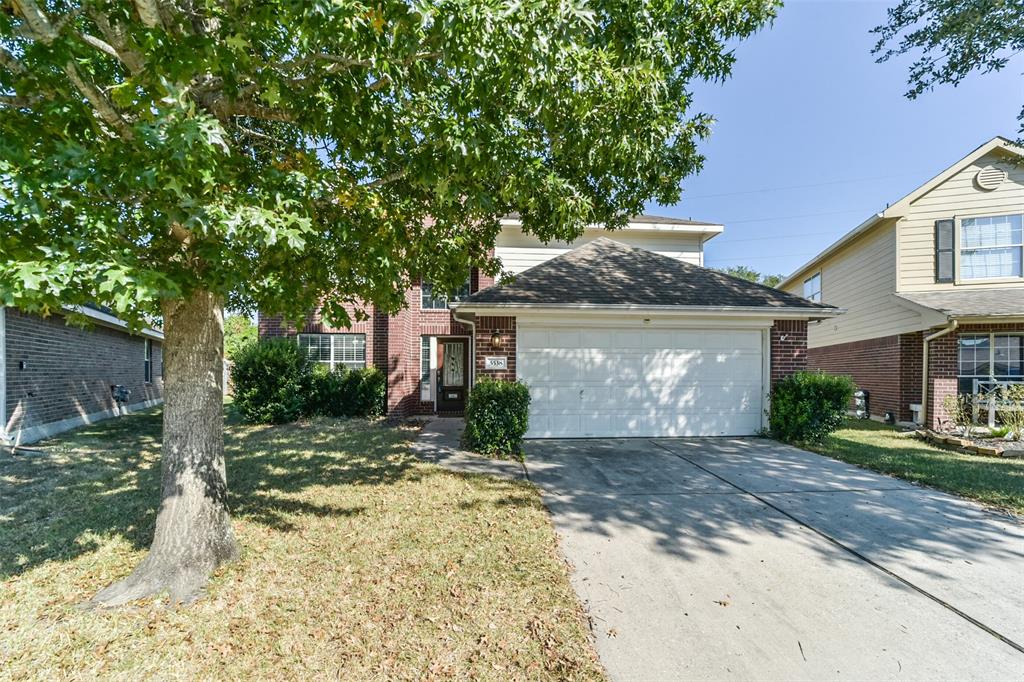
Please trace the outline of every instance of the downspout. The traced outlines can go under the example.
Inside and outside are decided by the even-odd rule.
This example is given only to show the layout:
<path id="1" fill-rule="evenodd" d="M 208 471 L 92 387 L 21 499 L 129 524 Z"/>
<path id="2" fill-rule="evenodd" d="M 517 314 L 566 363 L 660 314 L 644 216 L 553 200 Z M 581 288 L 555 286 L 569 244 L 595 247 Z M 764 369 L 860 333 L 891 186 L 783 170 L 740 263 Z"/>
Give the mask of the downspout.
<path id="1" fill-rule="evenodd" d="M 948 326 L 924 338 L 923 343 L 922 382 L 921 407 L 920 412 L 921 426 L 927 428 L 928 420 L 927 416 L 928 404 L 928 384 L 929 362 L 929 343 L 934 340 L 955 331 L 958 327 L 958 320 L 954 319 Z"/>
<path id="2" fill-rule="evenodd" d="M 475 384 L 475 347 L 476 325 L 474 320 L 464 319 L 459 317 L 457 309 L 452 309 L 452 315 L 454 320 L 469 327 L 471 331 L 470 339 L 471 337 L 469 382 L 470 390 Z"/>

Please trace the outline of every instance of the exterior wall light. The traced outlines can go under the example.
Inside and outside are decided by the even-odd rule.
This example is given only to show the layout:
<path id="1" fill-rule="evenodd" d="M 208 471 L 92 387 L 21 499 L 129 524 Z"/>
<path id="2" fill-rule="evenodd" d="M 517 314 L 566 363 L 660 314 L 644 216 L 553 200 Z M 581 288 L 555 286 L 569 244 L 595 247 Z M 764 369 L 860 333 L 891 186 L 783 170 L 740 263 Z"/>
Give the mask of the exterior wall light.
<path id="1" fill-rule="evenodd" d="M 490 341 L 493 348 L 500 348 L 502 343 L 502 339 L 501 335 L 499 331 L 496 330 L 491 333 Z"/>

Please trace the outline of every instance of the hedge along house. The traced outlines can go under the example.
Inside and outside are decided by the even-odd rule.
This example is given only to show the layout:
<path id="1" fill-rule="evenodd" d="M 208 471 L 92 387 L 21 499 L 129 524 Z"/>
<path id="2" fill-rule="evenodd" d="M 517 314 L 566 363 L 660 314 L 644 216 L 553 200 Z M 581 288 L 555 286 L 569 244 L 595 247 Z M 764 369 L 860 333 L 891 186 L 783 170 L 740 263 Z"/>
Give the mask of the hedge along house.
<path id="1" fill-rule="evenodd" d="M 805 367 L 807 322 L 839 315 L 840 310 L 702 268 L 704 243 L 722 231 L 721 225 L 639 215 L 611 241 L 606 230 L 593 228 L 576 244 L 543 244 L 522 233 L 515 218 L 509 218 L 495 248 L 507 271 L 517 275 L 511 284 L 497 286 L 473 273 L 457 301 L 435 298 L 428 284 L 414 286 L 407 294 L 408 308 L 391 317 L 368 310 L 369 319 L 344 330 L 329 328 L 314 313 L 300 329 L 286 328 L 279 318 L 260 318 L 260 336 L 292 335 L 324 364 L 376 365 L 388 373 L 388 414 L 460 414 L 473 383 L 483 377 L 525 381 L 532 390 L 530 437 L 742 435 L 756 433 L 764 424 L 767 395 L 774 380 Z"/>
<path id="2" fill-rule="evenodd" d="M 162 401 L 162 333 L 150 328 L 136 334 L 129 333 L 126 325 L 103 309 L 84 307 L 72 309 L 92 323 L 86 327 L 70 325 L 61 313 L 43 317 L 9 308 L 0 307 L 0 433 L 0 442 L 12 445 L 23 445 L 79 426 L 158 404 Z"/>

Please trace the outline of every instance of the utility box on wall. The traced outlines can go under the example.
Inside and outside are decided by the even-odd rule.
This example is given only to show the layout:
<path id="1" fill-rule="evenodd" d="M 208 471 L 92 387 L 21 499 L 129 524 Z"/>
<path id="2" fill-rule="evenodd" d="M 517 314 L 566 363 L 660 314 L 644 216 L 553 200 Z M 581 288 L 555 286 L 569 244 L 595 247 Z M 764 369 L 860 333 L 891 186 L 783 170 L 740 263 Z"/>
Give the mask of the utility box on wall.
<path id="1" fill-rule="evenodd" d="M 863 419 L 868 419 L 870 415 L 869 408 L 869 392 L 859 388 L 854 394 L 854 409 L 856 417 Z"/>

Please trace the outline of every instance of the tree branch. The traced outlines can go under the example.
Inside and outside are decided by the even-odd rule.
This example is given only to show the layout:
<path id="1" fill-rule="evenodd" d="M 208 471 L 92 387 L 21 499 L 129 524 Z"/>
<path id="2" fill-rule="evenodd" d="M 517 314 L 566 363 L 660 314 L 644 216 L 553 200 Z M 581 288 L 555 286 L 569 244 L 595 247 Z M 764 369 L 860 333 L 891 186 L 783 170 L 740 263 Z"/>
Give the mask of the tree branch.
<path id="1" fill-rule="evenodd" d="M 132 129 L 103 93 L 95 86 L 82 78 L 73 62 L 69 61 L 65 67 L 65 72 L 78 91 L 87 99 L 100 119 L 116 131 L 124 140 L 130 140 L 134 137 Z"/>
<path id="2" fill-rule="evenodd" d="M 395 182 L 405 177 L 408 173 L 408 171 L 403 169 L 389 174 L 360 186 L 364 188 L 372 188 L 381 187 Z"/>
<path id="3" fill-rule="evenodd" d="M 90 6 L 87 10 L 87 14 L 116 52 L 115 56 L 134 74 L 141 72 L 145 67 L 145 60 L 139 52 L 131 48 L 122 27 L 111 23 L 105 14 Z"/>
<path id="4" fill-rule="evenodd" d="M 24 20 L 29 31 L 33 37 L 48 45 L 56 38 L 58 33 L 46 15 L 34 0 L 13 0 L 14 7 Z"/>
<path id="5" fill-rule="evenodd" d="M 120 61 L 120 56 L 113 46 L 106 42 L 98 38 L 88 34 L 79 34 L 79 37 L 87 44 Z"/>
<path id="6" fill-rule="evenodd" d="M 24 74 L 27 71 L 24 65 L 12 54 L 0 46 L 0 66 L 2 66 L 11 72 L 20 75 Z"/>
<path id="7" fill-rule="evenodd" d="M 149 28 L 162 28 L 163 24 L 160 13 L 159 6 L 155 0 L 135 0 L 134 4 L 141 20 L 144 25 Z"/>
<path id="8" fill-rule="evenodd" d="M 37 97 L 26 97 L 18 96 L 0 95 L 0 107 L 15 109 L 24 108 L 30 108 L 41 100 L 43 98 Z"/>

